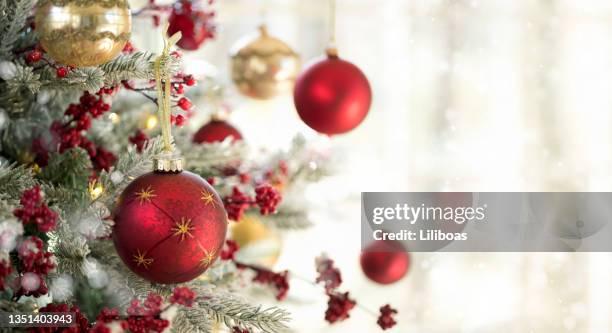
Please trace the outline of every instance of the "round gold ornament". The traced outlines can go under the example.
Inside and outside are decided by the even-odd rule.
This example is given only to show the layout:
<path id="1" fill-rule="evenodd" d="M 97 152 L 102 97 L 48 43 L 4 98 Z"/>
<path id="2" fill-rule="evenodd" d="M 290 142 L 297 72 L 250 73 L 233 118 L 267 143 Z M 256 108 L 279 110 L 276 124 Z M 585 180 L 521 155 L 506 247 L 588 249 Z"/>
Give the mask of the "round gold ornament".
<path id="1" fill-rule="evenodd" d="M 252 264 L 270 268 L 276 263 L 280 255 L 282 247 L 281 239 L 278 233 L 263 223 L 258 217 L 251 215 L 246 215 L 238 222 L 230 222 L 230 234 L 229 238 L 234 240 L 238 244 L 240 248 L 236 255 L 236 261 L 247 264 Z"/>
<path id="2" fill-rule="evenodd" d="M 35 20 L 35 28 L 41 44 L 50 57 L 59 63 L 79 67 L 96 66 L 107 62 L 115 58 L 122 50 L 130 38 L 131 26 L 131 15 L 127 0 L 40 0 L 37 8 Z"/>
<path id="3" fill-rule="evenodd" d="M 237 42 L 231 54 L 231 77 L 241 93 L 247 96 L 258 99 L 269 99 L 281 93 L 291 91 L 300 68 L 300 60 L 298 55 L 284 42 L 269 35 L 265 26 L 260 26 L 260 33 L 257 38 L 247 37 Z"/>

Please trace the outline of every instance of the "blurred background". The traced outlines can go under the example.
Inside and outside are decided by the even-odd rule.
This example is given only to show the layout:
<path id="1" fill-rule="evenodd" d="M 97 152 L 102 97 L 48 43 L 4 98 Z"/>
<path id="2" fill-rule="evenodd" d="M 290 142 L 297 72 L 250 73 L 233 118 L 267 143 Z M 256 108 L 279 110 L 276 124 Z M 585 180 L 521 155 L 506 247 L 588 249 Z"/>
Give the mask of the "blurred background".
<path id="1" fill-rule="evenodd" d="M 328 43 L 328 0 L 216 0 L 215 5 L 219 27 L 218 36 L 196 52 L 185 53 L 186 72 L 214 77 L 226 87 L 226 103 L 232 107 L 231 121 L 241 130 L 249 144 L 271 150 L 286 148 L 296 133 L 302 133 L 309 139 L 331 150 L 335 175 L 308 188 L 303 197 L 316 227 L 286 236 L 277 269 L 289 269 L 298 276 L 314 280 L 314 257 L 326 251 L 343 272 L 344 286 L 364 306 L 376 311 L 380 305 L 388 303 L 399 309 L 397 332 L 612 332 L 612 253 L 411 253 L 411 269 L 403 280 L 390 286 L 379 286 L 365 278 L 359 266 L 360 242 L 360 191 L 612 191 L 612 100 L 609 90 L 612 84 L 612 2 L 604 0 L 481 0 L 337 0 L 337 41 L 340 57 L 357 64 L 370 79 L 374 100 L 369 115 L 360 127 L 345 135 L 328 138 L 317 135 L 298 119 L 291 93 L 265 102 L 243 98 L 231 84 L 228 55 L 235 42 L 257 32 L 257 27 L 265 21 L 271 34 L 290 44 L 300 55 L 304 64 L 322 55 Z M 356 308 L 348 321 L 330 326 L 323 317 L 327 302 L 321 290 L 293 278 L 288 299 L 281 304 L 292 312 L 292 326 L 299 332 L 368 332 L 378 330 L 374 318 Z M 151 29 L 150 23 L 135 20 L 135 46 L 153 51 L 161 48 L 156 34 L 138 32 Z M 197 129 L 205 119 L 192 123 Z"/>

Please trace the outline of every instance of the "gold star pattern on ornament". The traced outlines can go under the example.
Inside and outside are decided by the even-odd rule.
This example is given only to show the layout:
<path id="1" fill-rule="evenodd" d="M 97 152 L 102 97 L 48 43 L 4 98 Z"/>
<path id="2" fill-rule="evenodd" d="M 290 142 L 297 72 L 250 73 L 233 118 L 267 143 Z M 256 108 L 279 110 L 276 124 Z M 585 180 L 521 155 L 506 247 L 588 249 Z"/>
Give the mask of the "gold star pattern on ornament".
<path id="1" fill-rule="evenodd" d="M 145 257 L 146 253 L 141 253 L 141 251 L 137 249 L 137 253 L 133 255 L 133 259 L 135 263 L 136 261 L 137 267 L 143 266 L 147 270 L 152 263 L 153 263 L 153 259 L 151 258 L 147 258 Z"/>
<path id="2" fill-rule="evenodd" d="M 210 266 L 213 262 L 215 258 L 216 254 L 216 251 L 209 252 L 208 250 L 204 250 L 204 256 L 200 261 L 200 265 L 206 267 Z"/>
<path id="3" fill-rule="evenodd" d="M 171 229 L 174 231 L 174 236 L 176 236 L 180 237 L 180 241 L 182 241 L 188 236 L 193 238 L 191 231 L 195 230 L 191 223 L 191 219 L 188 219 L 183 217 L 180 222 L 176 222 L 175 226 Z"/>
<path id="4" fill-rule="evenodd" d="M 202 194 L 201 200 L 207 205 L 212 205 L 214 208 L 216 204 L 214 195 L 213 194 L 203 190 L 201 194 Z"/>
<path id="5" fill-rule="evenodd" d="M 142 188 L 140 191 L 135 194 L 140 202 L 140 204 L 141 204 L 146 201 L 147 202 L 151 202 L 151 199 L 156 196 L 153 189 L 152 190 L 150 185 L 146 189 Z"/>

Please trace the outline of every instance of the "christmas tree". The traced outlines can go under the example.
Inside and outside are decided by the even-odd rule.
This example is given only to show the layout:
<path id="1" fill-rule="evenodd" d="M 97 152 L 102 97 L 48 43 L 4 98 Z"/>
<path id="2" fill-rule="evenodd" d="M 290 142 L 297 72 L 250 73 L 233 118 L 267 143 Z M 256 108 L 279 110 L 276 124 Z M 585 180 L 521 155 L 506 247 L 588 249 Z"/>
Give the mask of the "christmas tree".
<path id="1" fill-rule="evenodd" d="M 217 111 L 212 121 L 195 134 L 180 128 L 194 113 L 192 102 L 184 94 L 197 83 L 194 77 L 182 71 L 180 54 L 173 45 L 192 50 L 214 35 L 213 14 L 192 8 L 190 2 L 181 1 L 173 8 L 151 4 L 134 14 L 151 11 L 154 24 L 159 24 L 159 12 L 172 11 L 164 49 L 158 54 L 136 50 L 129 41 L 131 14 L 125 0 L 0 0 L 0 134 L 0 310 L 14 312 L 75 312 L 78 326 L 72 330 L 159 332 L 170 329 L 177 332 L 211 332 L 220 322 L 235 332 L 279 332 L 288 330 L 290 314 L 277 306 L 267 308 L 247 302 L 234 282 L 247 273 L 252 282 L 269 286 L 278 300 L 285 299 L 289 288 L 287 271 L 274 273 L 266 264 L 273 259 L 258 257 L 254 262 L 241 259 L 239 247 L 248 243 L 254 230 L 306 228 L 310 225 L 303 208 L 284 200 L 289 188 L 319 179 L 327 173 L 321 157 L 311 151 L 302 137 L 296 137 L 290 150 L 255 160 L 240 135 Z M 357 302 L 337 290 L 341 282 L 340 273 L 331 260 L 323 256 L 315 261 L 320 277 L 312 283 L 322 283 L 330 304 L 324 318 L 331 323 L 345 319 Z M 378 324 L 384 329 L 393 326 L 395 309 L 382 306 Z M 194 31 L 183 24 L 193 19 L 206 21 L 203 31 Z M 226 239 L 227 219 L 237 222 Z M 217 84 L 207 81 L 204 88 L 213 94 Z M 112 21 L 85 19 L 92 16 L 116 18 Z M 39 329 L 48 332 L 62 329 L 58 327 Z"/>

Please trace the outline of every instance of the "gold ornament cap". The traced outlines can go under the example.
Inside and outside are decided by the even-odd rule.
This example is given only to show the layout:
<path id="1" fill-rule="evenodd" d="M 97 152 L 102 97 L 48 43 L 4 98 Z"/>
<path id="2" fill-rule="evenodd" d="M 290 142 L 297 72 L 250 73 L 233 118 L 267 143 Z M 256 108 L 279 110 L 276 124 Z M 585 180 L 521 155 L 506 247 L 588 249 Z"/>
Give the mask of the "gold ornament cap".
<path id="1" fill-rule="evenodd" d="M 153 169 L 155 172 L 172 173 L 177 173 L 183 171 L 183 167 L 184 161 L 181 157 L 162 156 L 158 156 L 153 159 Z"/>

